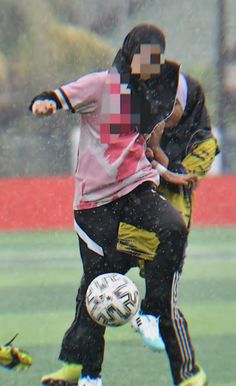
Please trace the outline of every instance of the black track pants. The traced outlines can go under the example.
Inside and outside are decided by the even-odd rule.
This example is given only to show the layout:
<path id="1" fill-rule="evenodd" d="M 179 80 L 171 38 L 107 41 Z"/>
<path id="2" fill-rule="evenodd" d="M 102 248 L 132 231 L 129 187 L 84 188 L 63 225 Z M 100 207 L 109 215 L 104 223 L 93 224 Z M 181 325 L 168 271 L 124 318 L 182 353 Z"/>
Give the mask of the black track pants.
<path id="1" fill-rule="evenodd" d="M 165 342 L 171 368 L 174 383 L 178 384 L 186 377 L 195 372 L 194 355 L 189 336 L 185 319 L 176 306 L 177 282 L 182 268 L 184 252 L 187 236 L 187 230 L 180 214 L 165 200 L 155 190 L 149 182 L 142 185 L 126 196 L 109 204 L 93 209 L 82 211 L 75 211 L 75 220 L 78 225 L 94 244 L 92 248 L 88 240 L 80 235 L 79 240 L 81 256 L 83 264 L 84 274 L 78 293 L 75 318 L 71 326 L 66 332 L 63 340 L 59 359 L 72 363 L 79 363 L 83 365 L 83 374 L 95 377 L 101 372 L 104 350 L 104 335 L 105 329 L 92 321 L 87 313 L 84 301 L 86 290 L 91 281 L 100 274 L 110 272 L 127 273 L 129 269 L 137 265 L 137 259 L 129 254 L 118 252 L 116 248 L 119 224 L 122 222 L 155 233 L 160 241 L 154 261 L 145 261 L 146 296 L 142 303 L 143 312 L 160 316 L 160 327 L 162 336 Z"/>

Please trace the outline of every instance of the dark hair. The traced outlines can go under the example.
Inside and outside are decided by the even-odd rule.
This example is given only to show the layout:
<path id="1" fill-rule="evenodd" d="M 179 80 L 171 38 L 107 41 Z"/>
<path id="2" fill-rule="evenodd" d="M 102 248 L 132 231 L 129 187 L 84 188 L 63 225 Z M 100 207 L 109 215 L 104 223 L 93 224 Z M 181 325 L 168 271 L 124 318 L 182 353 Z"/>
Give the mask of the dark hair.
<path id="1" fill-rule="evenodd" d="M 141 24 L 136 26 L 128 33 L 123 42 L 121 50 L 127 61 L 129 65 L 132 61 L 132 59 L 134 54 L 140 52 L 140 48 L 141 44 L 159 44 L 161 49 L 161 53 L 164 53 L 166 45 L 165 36 L 162 30 L 158 27 L 154 25 L 146 24 Z"/>

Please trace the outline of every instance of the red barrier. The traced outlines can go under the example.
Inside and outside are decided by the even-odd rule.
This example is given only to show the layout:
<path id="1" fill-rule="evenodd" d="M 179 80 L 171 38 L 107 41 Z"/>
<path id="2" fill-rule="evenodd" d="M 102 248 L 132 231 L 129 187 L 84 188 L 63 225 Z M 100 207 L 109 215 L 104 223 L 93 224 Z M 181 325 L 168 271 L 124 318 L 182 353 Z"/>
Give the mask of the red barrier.
<path id="1" fill-rule="evenodd" d="M 193 224 L 199 226 L 218 226 L 236 225 L 236 175 L 229 175 L 227 176 L 209 176 L 202 181 L 195 194 L 195 198 L 193 216 Z"/>
<path id="2" fill-rule="evenodd" d="M 72 177 L 44 177 L 40 178 L 12 178 L 0 180 L 0 231 L 31 230 L 69 229 L 73 228 L 73 213 L 72 208 L 74 183 Z"/>
<path id="3" fill-rule="evenodd" d="M 73 228 L 73 212 L 72 208 L 74 184 L 73 177 L 42 177 L 40 178 L 8 178 L 0 180 L 0 231 L 44 230 L 68 230 Z M 193 216 L 193 225 L 200 226 L 236 225 L 236 176 L 231 176 L 215 177 L 206 177 L 201 183 L 196 192 Z"/>

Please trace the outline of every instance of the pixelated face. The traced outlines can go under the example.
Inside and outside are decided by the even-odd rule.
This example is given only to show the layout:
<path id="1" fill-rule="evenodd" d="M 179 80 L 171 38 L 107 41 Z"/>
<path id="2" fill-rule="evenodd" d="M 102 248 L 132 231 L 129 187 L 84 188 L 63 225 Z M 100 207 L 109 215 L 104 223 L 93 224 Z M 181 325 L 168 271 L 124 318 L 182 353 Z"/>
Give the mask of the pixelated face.
<path id="1" fill-rule="evenodd" d="M 161 65 L 164 61 L 163 54 L 161 53 L 161 49 L 159 44 L 141 44 L 140 49 L 140 53 L 134 54 L 131 64 L 131 74 L 140 76 L 140 79 L 145 80 L 150 79 L 152 76 L 160 74 Z"/>
<path id="2" fill-rule="evenodd" d="M 120 74 L 112 69 L 108 74 L 105 86 L 103 92 L 104 92 L 102 100 L 100 129 L 101 133 L 101 144 L 109 144 L 116 143 L 118 138 L 122 136 L 127 136 L 136 131 L 136 127 L 140 124 L 140 113 L 132 114 L 131 97 L 131 91 L 127 83 L 121 83 Z"/>

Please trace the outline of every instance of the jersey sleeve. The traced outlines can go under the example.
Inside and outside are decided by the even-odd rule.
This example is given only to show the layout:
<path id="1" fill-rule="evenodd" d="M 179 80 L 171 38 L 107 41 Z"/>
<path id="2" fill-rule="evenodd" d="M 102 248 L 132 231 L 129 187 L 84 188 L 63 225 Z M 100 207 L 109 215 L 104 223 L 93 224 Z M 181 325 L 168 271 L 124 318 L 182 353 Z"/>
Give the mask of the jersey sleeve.
<path id="1" fill-rule="evenodd" d="M 209 170 L 216 155 L 218 146 L 217 142 L 215 138 L 212 138 L 196 144 L 192 151 L 186 156 L 182 162 L 183 167 L 184 166 L 188 173 L 193 174 L 197 174 L 200 179 L 204 177 Z"/>
<path id="2" fill-rule="evenodd" d="M 97 73 L 93 73 L 82 77 L 75 81 L 62 86 L 55 90 L 54 91 L 61 104 L 63 109 L 71 111 L 73 113 L 78 113 L 83 114 L 90 113 L 96 110 L 98 103 L 99 96 L 101 95 L 101 90 L 103 82 L 103 78 L 101 74 Z"/>

